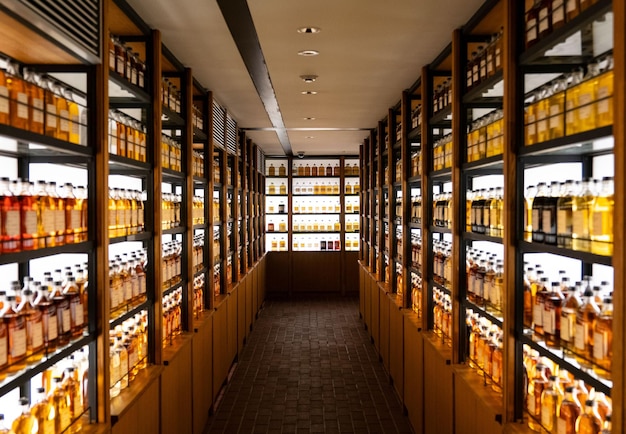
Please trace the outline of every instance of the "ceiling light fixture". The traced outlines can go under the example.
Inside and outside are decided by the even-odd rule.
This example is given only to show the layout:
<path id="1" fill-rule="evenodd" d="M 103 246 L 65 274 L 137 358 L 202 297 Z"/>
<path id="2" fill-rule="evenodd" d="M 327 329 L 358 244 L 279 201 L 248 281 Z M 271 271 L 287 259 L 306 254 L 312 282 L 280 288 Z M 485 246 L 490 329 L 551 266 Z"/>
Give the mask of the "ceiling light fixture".
<path id="1" fill-rule="evenodd" d="M 302 119 L 309 121 L 316 120 L 316 118 L 314 117 L 305 117 Z"/>
<path id="2" fill-rule="evenodd" d="M 311 83 L 315 82 L 318 77 L 319 76 L 315 75 L 311 74 L 312 75 L 301 75 L 300 78 L 306 83 Z"/>
<path id="3" fill-rule="evenodd" d="M 322 28 L 310 26 L 312 27 L 302 27 L 297 29 L 298 34 L 299 33 L 306 34 L 315 34 L 321 32 L 321 29 Z"/>
<path id="4" fill-rule="evenodd" d="M 304 95 L 316 95 L 317 93 L 317 91 L 302 91 L 301 94 Z"/>
<path id="5" fill-rule="evenodd" d="M 313 139 L 316 137 L 312 136 L 307 136 L 304 138 L 309 139 Z"/>
<path id="6" fill-rule="evenodd" d="M 298 52 L 298 55 L 308 57 L 316 56 L 319 55 L 319 51 L 315 50 L 302 50 Z"/>

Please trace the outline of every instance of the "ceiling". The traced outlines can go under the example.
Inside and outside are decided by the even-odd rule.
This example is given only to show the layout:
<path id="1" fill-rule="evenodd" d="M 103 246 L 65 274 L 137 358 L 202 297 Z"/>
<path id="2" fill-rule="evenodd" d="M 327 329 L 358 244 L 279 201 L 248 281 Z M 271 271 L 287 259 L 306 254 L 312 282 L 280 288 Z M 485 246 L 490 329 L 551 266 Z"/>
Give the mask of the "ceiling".
<path id="1" fill-rule="evenodd" d="M 282 142 L 259 94 L 216 0 L 127 0 L 148 25 L 161 31 L 163 42 L 183 64 L 191 68 L 194 76 L 203 86 L 212 91 L 215 99 L 230 112 L 251 139 L 269 155 L 285 155 L 285 150 L 308 155 L 356 155 L 364 138 L 400 99 L 402 91 L 408 88 L 418 79 L 422 67 L 432 61 L 451 41 L 453 29 L 464 25 L 484 0 L 396 0 L 392 2 L 368 0 L 251 0 L 247 2 L 263 56 L 255 64 L 266 66 L 287 134 Z M 322 32 L 315 34 L 300 34 L 296 29 L 310 26 L 319 27 Z M 319 56 L 306 57 L 296 54 L 302 50 L 318 50 Z M 318 75 L 316 82 L 305 84 L 300 75 Z M 316 95 L 303 95 L 302 91 L 316 91 Z M 245 8 L 245 0 L 224 0 L 241 2 Z"/>

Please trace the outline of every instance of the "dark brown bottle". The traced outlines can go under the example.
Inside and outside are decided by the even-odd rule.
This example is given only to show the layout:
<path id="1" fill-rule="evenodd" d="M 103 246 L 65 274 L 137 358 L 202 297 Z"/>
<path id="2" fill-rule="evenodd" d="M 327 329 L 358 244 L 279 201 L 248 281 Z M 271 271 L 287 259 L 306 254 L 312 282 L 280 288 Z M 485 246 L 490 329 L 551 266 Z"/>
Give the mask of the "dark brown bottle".
<path id="1" fill-rule="evenodd" d="M 535 0 L 535 2 L 528 12 L 526 14 L 526 48 L 530 48 L 538 42 L 539 38 L 539 14 L 540 0 Z"/>
<path id="2" fill-rule="evenodd" d="M 542 207 L 542 229 L 544 237 L 544 243 L 553 245 L 557 245 L 557 207 L 559 191 L 559 182 L 552 182 L 550 185 L 548 194 L 544 199 Z"/>
<path id="3" fill-rule="evenodd" d="M 560 282 L 552 282 L 550 291 L 547 295 L 544 301 L 543 328 L 545 341 L 548 346 L 554 348 L 560 348 L 560 324 L 562 303 L 564 298 L 560 291 Z"/>
<path id="4" fill-rule="evenodd" d="M 552 0 L 541 0 L 539 5 L 538 16 L 538 35 L 539 39 L 544 38 L 552 32 L 551 9 Z"/>
<path id="5" fill-rule="evenodd" d="M 551 7 L 551 19 L 553 31 L 561 27 L 565 24 L 566 14 L 566 0 L 552 0 Z"/>

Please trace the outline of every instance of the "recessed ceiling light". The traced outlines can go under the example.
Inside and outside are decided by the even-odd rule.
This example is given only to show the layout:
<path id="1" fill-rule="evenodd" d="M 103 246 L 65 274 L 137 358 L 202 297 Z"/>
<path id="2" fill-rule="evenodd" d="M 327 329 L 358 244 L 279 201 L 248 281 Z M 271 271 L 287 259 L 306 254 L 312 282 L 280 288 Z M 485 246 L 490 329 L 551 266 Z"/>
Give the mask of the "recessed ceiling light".
<path id="1" fill-rule="evenodd" d="M 316 95 L 317 93 L 317 91 L 302 91 L 301 94 L 306 95 Z"/>
<path id="2" fill-rule="evenodd" d="M 302 119 L 309 121 L 316 120 L 316 118 L 314 117 L 305 117 Z"/>
<path id="3" fill-rule="evenodd" d="M 308 57 L 315 56 L 319 55 L 319 51 L 315 50 L 302 50 L 298 52 L 298 55 Z"/>
<path id="4" fill-rule="evenodd" d="M 321 32 L 321 28 L 317 27 L 311 27 L 313 26 L 309 27 L 302 27 L 297 29 L 298 34 L 299 33 L 308 34 L 315 34 Z"/>
<path id="5" fill-rule="evenodd" d="M 309 139 L 313 139 L 316 137 L 312 136 L 307 136 L 304 138 Z"/>
<path id="6" fill-rule="evenodd" d="M 309 75 L 301 75 L 300 78 L 306 83 L 310 83 L 315 82 L 318 77 L 319 76 L 311 74 Z"/>

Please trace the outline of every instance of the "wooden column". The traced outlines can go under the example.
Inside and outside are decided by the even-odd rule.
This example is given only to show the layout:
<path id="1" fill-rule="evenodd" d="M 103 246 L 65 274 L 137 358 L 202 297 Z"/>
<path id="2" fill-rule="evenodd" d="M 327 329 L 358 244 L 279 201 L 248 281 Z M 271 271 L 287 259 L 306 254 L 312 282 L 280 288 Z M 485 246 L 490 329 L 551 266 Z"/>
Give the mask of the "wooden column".
<path id="1" fill-rule="evenodd" d="M 429 277 L 432 273 L 433 267 L 432 260 L 433 256 L 432 235 L 429 224 L 432 220 L 432 207 L 426 205 L 432 203 L 432 186 L 429 181 L 429 174 L 432 170 L 433 164 L 432 136 L 429 130 L 429 120 L 432 115 L 432 107 L 429 101 L 431 101 L 433 88 L 432 83 L 432 76 L 428 64 L 422 68 L 421 81 L 422 110 L 421 113 L 422 118 L 421 127 L 422 145 L 421 156 L 421 187 L 422 243 L 421 254 L 422 294 L 421 309 L 422 313 L 421 326 L 423 330 L 428 330 L 429 326 L 432 327 L 432 299 L 431 295 Z"/>

